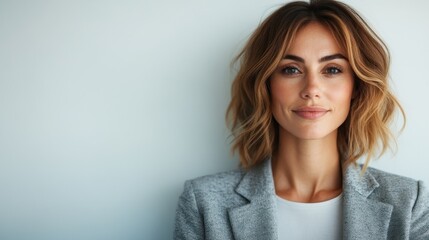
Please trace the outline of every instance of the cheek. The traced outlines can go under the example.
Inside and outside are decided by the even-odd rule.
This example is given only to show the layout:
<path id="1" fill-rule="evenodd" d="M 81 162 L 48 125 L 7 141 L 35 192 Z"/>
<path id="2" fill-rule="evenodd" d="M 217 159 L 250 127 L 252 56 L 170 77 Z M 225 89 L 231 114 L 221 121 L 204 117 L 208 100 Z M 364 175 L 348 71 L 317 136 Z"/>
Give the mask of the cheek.
<path id="1" fill-rule="evenodd" d="M 294 94 L 292 93 L 296 92 L 290 84 L 286 84 L 286 82 L 276 79 L 278 80 L 273 80 L 270 85 L 271 89 L 271 96 L 272 104 L 275 105 L 282 105 L 286 104 L 292 100 Z"/>
<path id="2" fill-rule="evenodd" d="M 336 91 L 333 91 L 333 95 L 330 96 L 334 99 L 336 100 L 333 100 L 339 104 L 344 111 L 349 111 L 351 100 L 353 96 L 353 84 L 348 84 L 338 88 Z"/>
<path id="3" fill-rule="evenodd" d="M 337 84 L 333 84 L 330 86 L 331 92 L 331 96 L 335 97 L 335 99 L 341 100 L 341 99 L 345 100 L 348 99 L 352 99 L 354 87 L 354 85 L 352 77 L 344 79 L 343 80 L 342 78 L 340 82 L 337 82 Z"/>
<path id="4" fill-rule="evenodd" d="M 284 85 L 279 83 L 278 81 L 273 81 L 271 85 L 271 104 L 270 108 L 274 118 L 277 122 L 281 122 L 281 119 L 284 114 L 285 109 L 287 109 L 288 103 L 289 102 L 288 97 L 290 96 L 289 93 Z"/>
<path id="5" fill-rule="evenodd" d="M 275 109 L 277 105 L 281 104 L 282 100 L 282 92 L 281 88 L 278 83 L 278 82 L 274 80 L 272 81 L 271 82 L 270 87 L 271 103 L 273 111 Z"/>
<path id="6" fill-rule="evenodd" d="M 345 97 L 348 101 L 349 104 L 350 102 L 353 97 L 354 93 L 354 85 L 352 80 L 351 82 L 344 91 L 344 96 L 345 94 L 344 99 Z"/>
<path id="7" fill-rule="evenodd" d="M 337 92 L 334 97 L 339 102 L 341 102 L 345 104 L 348 104 L 352 98 L 352 91 L 348 89 L 342 89 L 342 90 Z"/>

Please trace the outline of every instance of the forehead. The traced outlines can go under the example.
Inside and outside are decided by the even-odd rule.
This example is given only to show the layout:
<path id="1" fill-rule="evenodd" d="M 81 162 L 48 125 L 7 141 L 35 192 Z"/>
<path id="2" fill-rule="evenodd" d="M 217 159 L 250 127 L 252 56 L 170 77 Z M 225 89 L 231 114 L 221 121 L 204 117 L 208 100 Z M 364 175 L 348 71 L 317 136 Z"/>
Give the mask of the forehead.
<path id="1" fill-rule="evenodd" d="M 316 22 L 312 22 L 304 26 L 300 29 L 298 31 L 290 45 L 285 54 L 301 55 L 309 57 L 311 56 L 318 57 L 335 53 L 339 53 L 344 54 L 343 50 L 340 46 L 337 40 L 328 27 L 325 26 L 320 23 Z"/>

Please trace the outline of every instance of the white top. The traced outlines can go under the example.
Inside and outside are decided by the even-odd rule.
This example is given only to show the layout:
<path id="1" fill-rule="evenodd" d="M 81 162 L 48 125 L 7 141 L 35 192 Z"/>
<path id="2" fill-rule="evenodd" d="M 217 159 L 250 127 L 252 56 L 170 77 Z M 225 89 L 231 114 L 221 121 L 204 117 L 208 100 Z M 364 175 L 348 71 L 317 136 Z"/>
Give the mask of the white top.
<path id="1" fill-rule="evenodd" d="M 342 193 L 340 195 L 327 201 L 315 203 L 302 203 L 289 201 L 277 196 L 278 216 L 278 239 L 281 240 L 285 239 L 298 240 L 318 239 L 319 240 L 338 240 L 342 239 Z"/>

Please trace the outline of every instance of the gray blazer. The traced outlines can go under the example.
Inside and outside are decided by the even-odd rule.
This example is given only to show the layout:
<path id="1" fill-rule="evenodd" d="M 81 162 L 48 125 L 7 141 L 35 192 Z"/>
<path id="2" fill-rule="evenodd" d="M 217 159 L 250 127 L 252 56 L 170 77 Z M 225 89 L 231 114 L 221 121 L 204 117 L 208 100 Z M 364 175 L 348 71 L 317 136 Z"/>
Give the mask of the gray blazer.
<path id="1" fill-rule="evenodd" d="M 277 239 L 276 201 L 270 161 L 268 160 L 248 171 L 236 170 L 198 178 L 186 182 L 184 192 L 180 197 L 176 214 L 176 222 L 174 234 L 174 239 L 231 239 L 244 240 Z M 343 239 L 357 240 L 388 239 L 429 239 L 429 195 L 422 182 L 399 176 L 371 168 L 361 177 L 359 167 L 349 166 L 343 179 Z"/>

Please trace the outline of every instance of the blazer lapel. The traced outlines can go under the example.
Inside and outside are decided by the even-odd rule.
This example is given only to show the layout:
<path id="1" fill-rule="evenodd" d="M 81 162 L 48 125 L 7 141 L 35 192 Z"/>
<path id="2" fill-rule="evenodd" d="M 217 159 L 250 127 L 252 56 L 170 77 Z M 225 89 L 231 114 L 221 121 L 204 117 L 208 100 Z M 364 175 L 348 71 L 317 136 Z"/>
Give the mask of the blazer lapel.
<path id="1" fill-rule="evenodd" d="M 249 240 L 258 239 L 277 240 L 277 234 L 276 207 L 274 185 L 272 177 L 271 166 L 270 160 L 266 160 L 260 165 L 250 170 L 245 175 L 235 190 L 239 194 L 246 198 L 249 202 L 246 204 L 238 207 L 232 208 L 228 211 L 231 224 L 235 240 Z"/>
<path id="2" fill-rule="evenodd" d="M 235 239 L 240 240 L 254 240 L 258 239 L 277 240 L 277 218 L 276 213 L 277 209 L 275 196 L 274 183 L 272 178 L 271 161 L 267 160 L 260 165 L 248 171 L 238 185 L 235 191 L 249 201 L 247 204 L 229 209 L 228 213 Z M 359 167 L 352 165 L 347 168 L 343 181 L 343 239 L 350 240 L 387 239 L 387 235 L 391 216 L 393 210 L 393 206 L 370 198 L 370 196 L 379 185 L 375 178 L 367 171 L 361 176 Z"/>
<path id="3" fill-rule="evenodd" d="M 343 198 L 343 239 L 349 240 L 368 239 L 387 239 L 388 228 L 393 208 L 393 206 L 370 198 L 370 196 L 379 185 L 375 178 L 367 171 L 364 175 L 359 174 L 361 170 L 358 166 L 350 165 L 347 170 L 343 182 L 344 191 Z"/>

